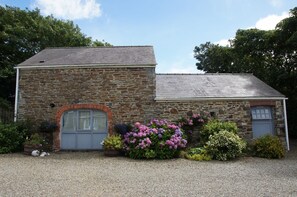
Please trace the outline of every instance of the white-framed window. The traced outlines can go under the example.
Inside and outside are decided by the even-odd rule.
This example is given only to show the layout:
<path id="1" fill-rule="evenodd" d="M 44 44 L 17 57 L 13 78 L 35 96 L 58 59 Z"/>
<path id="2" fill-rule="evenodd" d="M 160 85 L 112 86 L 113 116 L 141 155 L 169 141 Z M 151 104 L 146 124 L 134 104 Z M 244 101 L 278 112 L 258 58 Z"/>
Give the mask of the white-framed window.
<path id="1" fill-rule="evenodd" d="M 254 108 L 254 110 L 253 108 L 251 112 L 252 114 L 252 119 L 255 120 L 267 120 L 272 119 L 271 110 L 270 108 Z"/>
<path id="2" fill-rule="evenodd" d="M 107 116 L 105 112 L 97 110 L 87 110 L 81 109 L 83 110 L 73 110 L 65 112 L 62 119 L 62 128 L 64 132 L 85 131 L 105 131 L 107 128 Z"/>
<path id="3" fill-rule="evenodd" d="M 67 130 L 72 131 L 76 130 L 76 113 L 73 111 L 68 111 L 64 113 L 62 123 L 63 130 Z"/>
<path id="4" fill-rule="evenodd" d="M 87 130 L 91 130 L 91 111 L 78 111 L 78 130 L 84 131 Z"/>
<path id="5" fill-rule="evenodd" d="M 93 130 L 106 130 L 107 128 L 107 118 L 106 114 L 99 111 L 94 111 L 93 114 Z"/>

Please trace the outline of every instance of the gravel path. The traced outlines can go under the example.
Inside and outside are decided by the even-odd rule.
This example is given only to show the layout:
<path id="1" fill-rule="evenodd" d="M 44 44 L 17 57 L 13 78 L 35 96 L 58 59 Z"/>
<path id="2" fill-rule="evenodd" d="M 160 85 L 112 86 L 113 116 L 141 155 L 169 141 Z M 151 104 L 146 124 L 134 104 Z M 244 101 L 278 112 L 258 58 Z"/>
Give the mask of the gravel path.
<path id="1" fill-rule="evenodd" d="M 107 196 L 297 196 L 297 150 L 294 148 L 285 159 L 279 160 L 272 160 L 247 157 L 239 159 L 235 161 L 223 162 L 216 161 L 204 162 L 199 162 L 182 159 L 177 159 L 162 161 L 158 160 L 144 161 L 137 161 L 122 157 L 112 158 L 103 157 L 102 153 L 94 152 L 56 153 L 44 158 L 36 158 L 19 154 L 14 154 L 0 155 L 0 196 Z"/>

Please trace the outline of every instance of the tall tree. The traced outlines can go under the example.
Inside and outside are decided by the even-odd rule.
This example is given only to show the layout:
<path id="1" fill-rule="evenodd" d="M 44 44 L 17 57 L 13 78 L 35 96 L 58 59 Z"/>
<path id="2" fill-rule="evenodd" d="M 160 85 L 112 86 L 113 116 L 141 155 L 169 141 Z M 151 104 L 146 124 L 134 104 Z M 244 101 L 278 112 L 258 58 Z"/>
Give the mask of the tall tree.
<path id="1" fill-rule="evenodd" d="M 291 134 L 297 136 L 297 119 L 295 115 L 297 112 L 297 33 L 297 7 L 290 10 L 290 16 L 279 23 L 274 30 L 267 31 L 255 29 L 242 30 L 238 30 L 234 39 L 230 41 L 230 46 L 220 46 L 208 42 L 195 47 L 194 51 L 197 61 L 196 65 L 198 69 L 206 72 L 239 73 L 252 73 L 259 78 L 268 84 L 284 94 L 289 98 L 288 103 L 288 119 L 290 131 Z"/>
<path id="2" fill-rule="evenodd" d="M 66 21 L 57 19 L 52 16 L 41 16 L 39 9 L 31 10 L 22 10 L 18 8 L 8 6 L 4 7 L 0 6 L 0 98 L 11 100 L 13 103 L 13 98 L 15 87 L 15 73 L 14 66 L 20 63 L 47 47 L 62 47 L 85 46 L 105 46 L 110 43 L 104 41 L 102 42 L 97 40 L 93 42 L 91 38 L 83 34 L 78 26 L 71 21 Z"/>

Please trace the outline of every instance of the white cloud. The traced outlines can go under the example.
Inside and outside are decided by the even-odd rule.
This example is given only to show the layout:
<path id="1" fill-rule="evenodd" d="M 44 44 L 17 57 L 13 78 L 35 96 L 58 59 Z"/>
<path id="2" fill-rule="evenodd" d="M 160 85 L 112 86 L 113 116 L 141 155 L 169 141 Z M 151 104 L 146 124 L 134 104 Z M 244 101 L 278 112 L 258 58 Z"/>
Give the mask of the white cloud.
<path id="1" fill-rule="evenodd" d="M 230 46 L 230 42 L 228 41 L 231 39 L 223 39 L 214 43 L 217 44 L 221 46 Z"/>
<path id="2" fill-rule="evenodd" d="M 285 18 L 289 17 L 289 13 L 288 12 L 284 12 L 280 15 L 269 15 L 263 18 L 259 19 L 256 23 L 255 27 L 258 29 L 265 30 L 270 30 L 274 29 L 277 23 L 278 23 Z"/>
<path id="3" fill-rule="evenodd" d="M 101 15 L 101 11 L 99 2 L 97 4 L 95 0 L 35 0 L 33 4 L 30 6 L 34 7 L 38 7 L 41 11 L 41 13 L 45 15 L 49 15 L 53 14 L 55 17 L 72 20 L 79 19 L 85 19 L 97 17 Z"/>
<path id="4" fill-rule="evenodd" d="M 285 18 L 289 17 L 289 13 L 288 12 L 284 12 L 280 15 L 274 15 L 276 14 L 265 16 L 267 17 L 261 18 L 259 19 L 254 26 L 250 26 L 242 29 L 249 29 L 256 28 L 262 30 L 271 30 L 275 29 L 275 27 L 279 22 Z M 235 38 L 232 38 L 228 39 L 223 39 L 213 43 L 218 44 L 221 46 L 230 46 L 229 40 L 231 39 L 231 40 Z"/>

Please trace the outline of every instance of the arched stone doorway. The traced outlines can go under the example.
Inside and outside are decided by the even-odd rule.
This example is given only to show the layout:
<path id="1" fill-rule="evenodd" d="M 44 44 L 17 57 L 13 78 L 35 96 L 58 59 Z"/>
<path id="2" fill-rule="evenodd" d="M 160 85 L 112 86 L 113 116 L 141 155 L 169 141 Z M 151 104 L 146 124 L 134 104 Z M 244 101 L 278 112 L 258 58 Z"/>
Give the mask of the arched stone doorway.
<path id="1" fill-rule="evenodd" d="M 82 119 L 87 116 L 90 120 L 88 124 L 95 125 L 93 117 L 99 116 L 104 117 L 105 113 L 107 120 L 107 131 L 110 135 L 112 132 L 112 113 L 110 109 L 106 106 L 97 104 L 71 104 L 73 105 L 62 106 L 57 112 L 56 117 L 56 121 L 59 128 L 54 132 L 53 139 L 53 147 L 55 152 L 61 150 L 61 144 L 63 149 L 79 150 L 80 148 L 86 150 L 91 149 L 95 149 L 100 148 L 96 145 L 87 146 L 88 140 L 96 140 L 100 139 L 99 135 L 102 131 L 95 133 L 92 129 L 88 129 L 85 124 L 86 121 L 83 120 L 84 126 L 80 126 Z M 65 129 L 65 124 L 63 128 L 63 123 L 65 123 L 65 118 L 69 112 L 73 113 L 78 123 L 75 123 L 79 129 L 77 129 L 72 131 Z M 84 115 L 80 121 L 79 118 L 83 115 Z M 96 137 L 96 139 L 91 139 L 92 137 Z M 62 144 L 62 137 L 64 141 Z M 71 131 L 68 134 L 67 131 Z M 74 142 L 76 144 L 70 144 Z M 64 129 L 64 132 L 61 131 Z M 64 121 L 63 119 L 64 116 Z"/>

